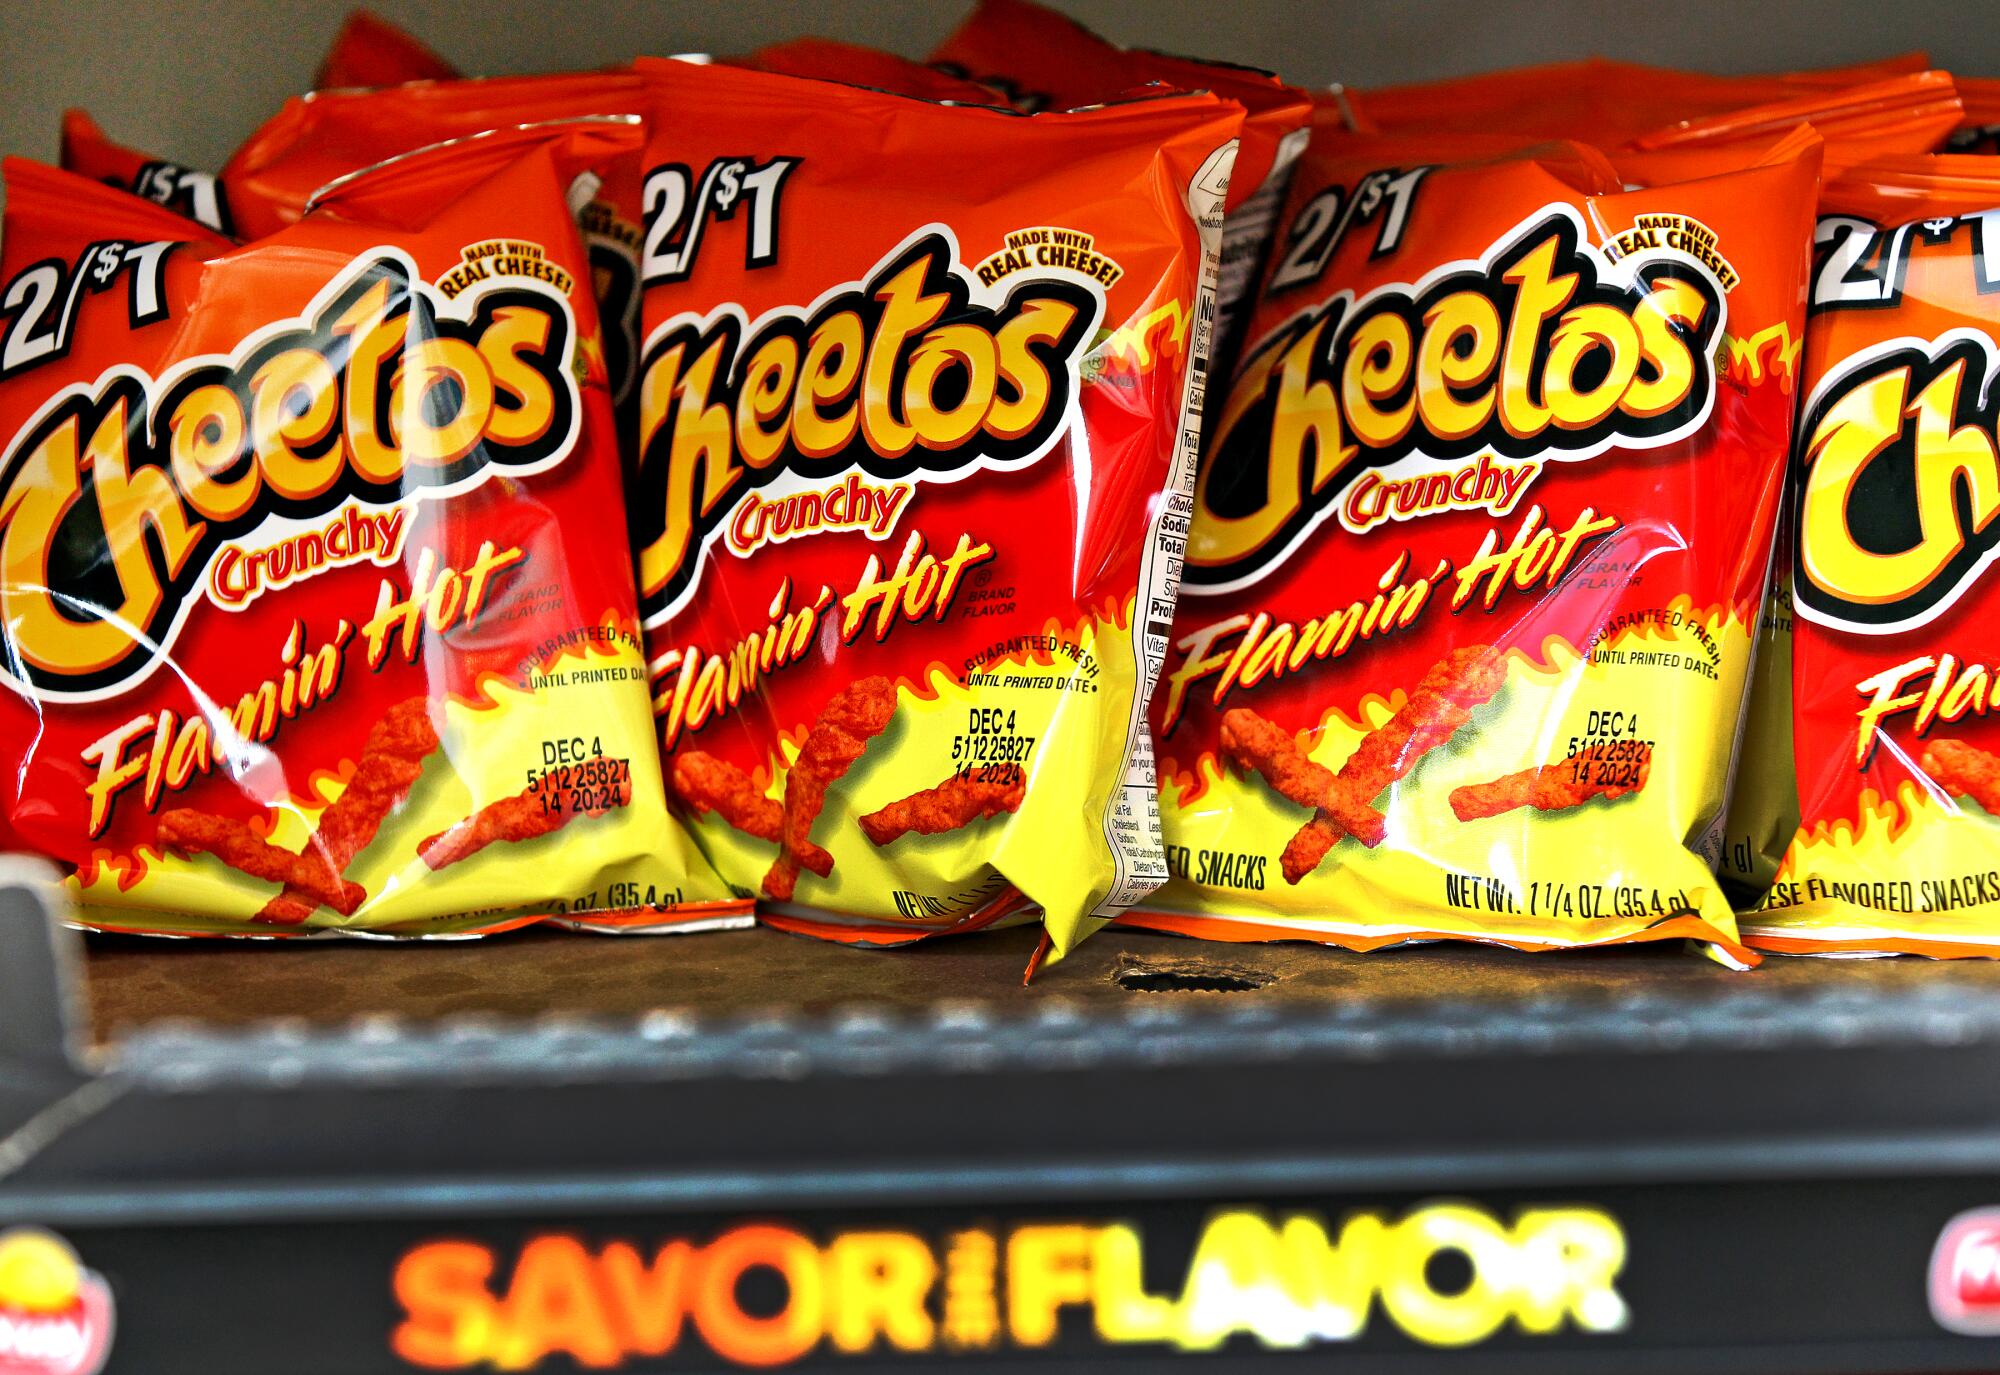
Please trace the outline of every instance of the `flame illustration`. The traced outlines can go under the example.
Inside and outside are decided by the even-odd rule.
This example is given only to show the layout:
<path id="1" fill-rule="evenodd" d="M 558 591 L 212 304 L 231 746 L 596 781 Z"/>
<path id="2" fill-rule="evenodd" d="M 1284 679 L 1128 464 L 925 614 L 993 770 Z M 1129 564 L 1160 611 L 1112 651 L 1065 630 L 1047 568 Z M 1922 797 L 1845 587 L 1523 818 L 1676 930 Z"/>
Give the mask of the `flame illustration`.
<path id="1" fill-rule="evenodd" d="M 1114 361 L 1125 364 L 1135 371 L 1143 372 L 1152 367 L 1158 358 L 1183 351 L 1191 317 L 1184 303 L 1175 298 L 1139 317 L 1129 320 L 1110 333 L 1101 344 L 1099 351 L 1108 363 Z"/>
<path id="2" fill-rule="evenodd" d="M 1746 388 L 1770 377 L 1778 379 L 1782 391 L 1788 394 L 1793 390 L 1802 341 L 1792 338 L 1788 323 L 1781 321 L 1746 338 L 1733 335 L 1724 335 L 1724 356 L 1721 361 L 1724 378 Z"/>
<path id="3" fill-rule="evenodd" d="M 1602 646 L 1615 649 L 1635 642 L 1700 645 L 1691 628 L 1699 627 L 1712 643 L 1732 634 L 1747 635 L 1751 619 L 1747 606 L 1718 605 L 1696 608 L 1688 596 L 1674 598 L 1663 611 L 1680 616 L 1688 631 L 1679 630 L 1665 620 L 1632 622 L 1602 637 Z M 1351 711 L 1336 704 L 1325 708 L 1318 723 L 1299 732 L 1301 747 L 1312 754 L 1328 734 L 1355 742 L 1385 724 L 1407 699 L 1407 687 L 1400 686 L 1384 691 L 1367 691 Z M 1159 773 L 1169 808 L 1192 807 L 1236 767 L 1216 749 L 1200 749 L 1191 762 L 1183 763 L 1169 745 L 1160 752 Z M 1537 650 L 1525 645 L 1504 645 L 1511 671 L 1544 693 L 1555 690 L 1566 678 L 1577 673 L 1588 652 L 1559 635 L 1547 635 Z M 1254 689 L 1247 698 L 1232 698 L 1227 704 L 1256 706 Z"/>
<path id="4" fill-rule="evenodd" d="M 303 785 L 266 801 L 266 814 L 246 819 L 253 833 L 283 848 L 297 850 L 304 840 L 293 836 L 299 826 L 310 832 L 318 817 L 345 789 L 356 771 L 356 759 L 343 757 L 323 766 L 305 768 Z M 114 883 L 119 894 L 132 892 L 156 869 L 167 871 L 185 863 L 150 842 L 140 842 L 123 852 L 100 846 L 79 863 L 69 881 L 71 891 L 84 896 L 99 884 Z M 608 638 L 581 638 L 551 650 L 540 660 L 544 673 L 558 666 L 589 666 L 595 661 L 614 660 L 635 652 L 630 644 L 642 636 L 635 617 L 608 609 L 595 622 Z M 465 691 L 440 692 L 432 685 L 433 708 L 445 703 L 473 714 L 503 711 L 526 692 L 509 674 L 488 671 L 477 674 Z M 216 774 L 217 788 L 228 787 L 227 774 Z"/>
<path id="5" fill-rule="evenodd" d="M 1804 825 L 1780 866 L 1779 880 L 1795 880 L 1828 867 L 1821 853 L 1833 856 L 1835 864 L 1850 862 L 1874 873 L 1879 864 L 1881 873 L 1892 873 L 1899 846 L 1922 824 L 1936 824 L 1935 817 L 1955 821 L 1957 816 L 1933 800 L 1915 783 L 1906 781 L 1897 786 L 1892 797 L 1870 787 L 1859 790 L 1853 819 L 1837 816 Z M 1837 869 L 1831 870 L 1837 878 L 1846 876 Z"/>

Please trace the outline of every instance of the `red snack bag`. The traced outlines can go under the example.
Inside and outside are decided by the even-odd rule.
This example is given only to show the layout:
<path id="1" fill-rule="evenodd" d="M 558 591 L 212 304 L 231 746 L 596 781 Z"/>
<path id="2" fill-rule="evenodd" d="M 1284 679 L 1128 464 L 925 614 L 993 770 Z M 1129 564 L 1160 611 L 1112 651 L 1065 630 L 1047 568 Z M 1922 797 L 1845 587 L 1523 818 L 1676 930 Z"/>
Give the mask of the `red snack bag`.
<path id="1" fill-rule="evenodd" d="M 1993 625 L 1995 511 L 2000 495 L 1992 384 L 2000 354 L 1992 233 L 2000 197 L 2000 162 L 1980 154 L 1895 157 L 1853 167 L 1824 188 L 1801 387 L 1803 403 L 1795 451 L 1793 684 L 1800 823 L 1763 907 L 1743 919 L 1746 938 L 1764 950 L 1826 954 L 1909 952 L 1940 956 L 2000 954 L 2000 832 L 1991 683 L 2000 637 Z"/>
<path id="2" fill-rule="evenodd" d="M 365 9 L 351 10 L 330 47 L 313 82 L 316 89 L 390 86 L 412 81 L 456 79 L 462 73 L 405 30 Z"/>
<path id="3" fill-rule="evenodd" d="M 213 174 L 201 172 L 145 154 L 112 141 L 85 111 L 73 108 L 63 113 L 59 162 L 64 169 L 137 195 L 168 208 L 223 236 L 232 236 L 235 230 L 219 181 Z"/>
<path id="4" fill-rule="evenodd" d="M 1466 84 L 1533 104 L 1539 98 L 1559 106 L 1581 92 L 1630 121 L 1627 92 L 1639 92 L 1630 108 L 1657 112 L 1662 102 L 1697 105 L 1737 99 L 1754 87 L 1779 96 L 1767 103 L 1685 119 L 1631 138 L 1612 158 L 1626 179 L 1654 185 L 1703 174 L 1721 148 L 1765 141 L 1804 120 L 1823 138 L 1825 165 L 1832 170 L 1891 152 L 1916 152 L 1931 148 L 1963 118 L 1953 79 L 1943 73 L 1915 71 L 1844 86 L 1867 69 L 1795 74 L 1718 86 L 1715 79 L 1595 62 L 1576 65 L 1591 76 L 1574 86 L 1539 77 L 1525 84 L 1520 73 L 1498 73 Z M 1782 555 L 1772 561 L 1772 586 L 1762 611 L 1748 713 L 1723 835 L 1719 871 L 1735 903 L 1748 906 L 1768 888 L 1799 821 L 1792 755 L 1789 561 Z M 1781 339 L 1731 341 L 1742 352 L 1730 361 L 1787 389 L 1794 387 L 1802 339 L 1788 333 Z M 1880 64 L 1890 70 L 1916 60 L 1910 57 Z M 1492 119 L 1520 117 L 1512 106 Z"/>
<path id="5" fill-rule="evenodd" d="M 643 135 L 635 124 L 597 121 L 499 133 L 413 154 L 330 186 L 302 221 L 239 247 L 152 203 L 31 162 L 8 160 L 0 341 L 0 812 L 18 840 L 66 865 L 87 920 L 123 930 L 278 934 L 330 927 L 406 934 L 487 932 L 554 914 L 585 923 L 669 925 L 745 918 L 667 811 L 650 722 L 606 386 L 586 258 L 565 198 L 573 178 L 630 152 Z"/>
<path id="6" fill-rule="evenodd" d="M 763 47 L 735 65 L 808 79 L 836 81 L 924 99 L 979 105 L 1005 104 L 1004 97 L 995 90 L 877 49 L 819 38 L 805 37 Z"/>
<path id="7" fill-rule="evenodd" d="M 1799 332 L 1819 140 L 1807 128 L 1713 153 L 1702 177 L 1636 189 L 1600 152 L 1572 143 L 1498 152 L 1493 136 L 1340 134 L 1315 128 L 1235 379 L 1203 462 L 1174 637 L 1154 710 L 1172 879 L 1124 921 L 1228 940 L 1309 939 L 1364 950 L 1414 940 L 1465 938 L 1533 950 L 1691 937 L 1749 964 L 1711 866 L 1762 598 L 1795 397 L 1774 377 L 1735 364 L 1747 344 L 1780 349 Z"/>
<path id="8" fill-rule="evenodd" d="M 644 114 L 639 80 L 629 72 L 602 72 L 418 83 L 377 90 L 318 92 L 290 101 L 244 143 L 219 175 L 240 233 L 247 239 L 262 237 L 298 219 L 313 192 L 328 181 L 419 146 L 502 127 L 583 116 Z M 637 259 L 641 216 L 639 155 L 636 150 L 610 159 L 595 173 L 598 188 L 580 212 L 598 302 L 614 402 L 625 404 L 630 396 L 638 323 Z"/>
<path id="9" fill-rule="evenodd" d="M 418 147 L 505 126 L 595 115 L 643 115 L 643 99 L 638 79 L 630 72 L 600 72 L 426 82 L 371 90 L 325 90 L 294 98 L 250 135 L 224 167 L 221 174 L 246 239 L 260 237 L 298 219 L 313 193 L 329 180 Z"/>
<path id="10" fill-rule="evenodd" d="M 934 65 L 1002 90 L 1023 110 L 1076 107 L 1102 102 L 1148 82 L 1162 82 L 1183 90 L 1207 90 L 1243 106 L 1245 118 L 1225 204 L 1221 276 L 1217 288 L 1217 342 L 1209 370 L 1219 382 L 1231 374 L 1243 326 L 1269 254 L 1277 215 L 1283 204 L 1294 165 L 1306 146 L 1314 101 L 1305 91 L 1288 86 L 1270 73 L 1251 68 L 1119 48 L 1057 12 L 1025 0 L 983 0 L 932 55 Z"/>
<path id="11" fill-rule="evenodd" d="M 1962 119 L 1962 106 L 1952 78 L 1940 72 L 1919 72 L 1845 88 L 1817 90 L 1776 103 L 1680 123 L 1632 141 L 1631 147 L 1645 151 L 1614 155 L 1621 174 L 1641 181 L 1673 179 L 1730 143 L 1764 138 L 1798 119 L 1807 119 L 1823 139 L 1827 173 L 1889 153 L 1918 153 L 1932 148 Z M 1735 907 L 1753 906 L 1768 890 L 1799 823 L 1793 732 L 1791 551 L 1788 520 L 1781 518 L 1770 586 L 1760 621 L 1748 711 L 1724 828 L 1718 872 Z M 1796 392 L 1803 338 L 1787 335 L 1782 339 L 1746 340 L 1732 363 Z"/>
<path id="12" fill-rule="evenodd" d="M 645 62 L 658 128 L 650 161 L 639 469 L 632 499 L 660 731 L 676 791 L 715 865 L 739 892 L 765 894 L 768 923 L 846 941 L 891 945 L 1021 917 L 1039 905 L 1058 954 L 1163 877 L 1144 712 L 1172 603 L 1224 186 L 1241 110 L 1210 95 L 1170 95 L 1082 112 L 1026 117 L 727 67 Z"/>

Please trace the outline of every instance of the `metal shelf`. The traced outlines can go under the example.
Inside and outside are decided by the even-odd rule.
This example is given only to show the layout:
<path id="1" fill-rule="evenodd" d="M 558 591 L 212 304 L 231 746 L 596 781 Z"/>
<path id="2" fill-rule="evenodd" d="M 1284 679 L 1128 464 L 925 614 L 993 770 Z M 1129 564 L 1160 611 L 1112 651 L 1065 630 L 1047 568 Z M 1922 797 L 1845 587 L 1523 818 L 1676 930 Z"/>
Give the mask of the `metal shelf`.
<path id="1" fill-rule="evenodd" d="M 1005 1276 L 1022 1226 L 1130 1227 L 1151 1293 L 1180 1296 L 1217 1214 L 1320 1218 L 1330 1239 L 1357 1212 L 1414 1236 L 1442 1198 L 1465 1200 L 1494 1236 L 1526 1238 L 1533 1209 L 1561 1209 L 1621 1240 L 1627 1255 L 1608 1282 L 1623 1322 L 1585 1331 L 1583 1290 L 1545 1334 L 1511 1316 L 1476 1342 L 1441 1350 L 1377 1288 L 1360 1331 L 1305 1342 L 1355 1369 L 1868 1371 L 2000 1368 L 2000 1342 L 1947 1333 L 1925 1302 L 1931 1251 L 1953 1215 L 2000 1202 L 2000 964 L 1785 962 L 1742 976 L 1668 949 L 1550 957 L 1439 947 L 1358 957 L 1301 946 L 1219 947 L 1108 931 L 1022 990 L 1029 933 L 1005 932 L 894 954 L 844 950 L 762 931 L 649 941 L 530 935 L 469 946 L 92 941 L 80 968 L 89 1006 L 65 1068 L 52 960 L 41 963 L 40 1042 L 12 1036 L 0 1074 L 0 1219 L 58 1228 L 117 1291 L 122 1321 L 111 1371 L 396 1371 L 394 1274 L 413 1246 L 452 1237 L 489 1247 L 499 1294 L 532 1237 L 570 1236 L 592 1257 L 611 1241 L 702 1243 L 754 1219 L 794 1231 L 831 1256 L 842 1234 L 906 1231 L 942 1266 L 966 1229 L 994 1237 Z M 956 1351 L 937 1322 L 926 1350 L 843 1352 L 830 1326 L 803 1362 L 921 1369 L 949 1355 L 997 1364 L 1155 1358 L 1189 1339 L 1190 1301 L 1154 1306 L 1154 1327 L 1100 1328 L 1124 1281 L 1101 1261 L 1042 1347 L 1000 1293 L 995 1344 Z M 1532 1249 L 1416 1273 L 1448 1305 L 1464 1280 L 1530 1291 L 1556 1262 Z M 1274 1358 L 1291 1310 L 1265 1296 L 1258 1332 L 1233 1335 L 1201 1360 L 1224 1367 Z M 50 944 L 14 889 L 0 956 Z M 668 1360 L 627 1370 L 714 1363 L 709 1333 L 691 1317 Z M 0 1000 L 28 1009 L 27 956 L 0 959 Z M 1326 1299 L 1295 1254 L 1266 1277 Z M 1023 1292 L 1061 1279 L 1023 1269 Z"/>

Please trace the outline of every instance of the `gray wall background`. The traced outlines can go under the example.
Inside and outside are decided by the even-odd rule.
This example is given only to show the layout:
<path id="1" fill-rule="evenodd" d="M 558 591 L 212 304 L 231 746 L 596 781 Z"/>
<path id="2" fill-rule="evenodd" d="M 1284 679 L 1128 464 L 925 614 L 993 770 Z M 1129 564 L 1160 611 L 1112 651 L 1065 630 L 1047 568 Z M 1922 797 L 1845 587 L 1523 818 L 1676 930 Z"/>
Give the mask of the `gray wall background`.
<path id="1" fill-rule="evenodd" d="M 1654 0 L 1326 0 L 1056 0 L 1063 8 L 1113 39 L 1268 66 L 1303 84 L 1395 82 L 1595 53 L 1728 72 L 1844 62 L 1922 47 L 1941 65 L 1969 74 L 2000 74 L 2000 0 Z M 0 152 L 54 158 L 58 112 L 82 104 L 118 139 L 189 165 L 212 168 L 287 95 L 306 86 L 348 0 L 269 0 L 256 4 L 200 0 L 0 0 Z M 795 34 L 820 33 L 921 56 L 964 14 L 968 0 L 623 0 L 374 0 L 374 8 L 407 27 L 468 73 L 489 74 L 598 66 L 641 52 L 740 51 Z"/>

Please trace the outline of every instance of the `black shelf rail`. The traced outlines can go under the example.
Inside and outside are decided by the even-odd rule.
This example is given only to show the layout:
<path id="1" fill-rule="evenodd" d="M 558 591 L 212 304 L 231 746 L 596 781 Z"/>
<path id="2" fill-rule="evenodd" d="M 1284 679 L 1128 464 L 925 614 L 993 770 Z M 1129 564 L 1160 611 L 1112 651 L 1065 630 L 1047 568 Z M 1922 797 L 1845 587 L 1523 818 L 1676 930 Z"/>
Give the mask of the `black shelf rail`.
<path id="1" fill-rule="evenodd" d="M 150 1023 L 83 1049 L 63 932 L 44 892 L 16 881 L 0 899 L 0 1233 L 62 1238 L 117 1309 L 107 1370 L 153 1373 L 762 1368 L 1091 1367 L 1176 1360 L 1217 1369 L 1337 1358 L 1350 1371 L 1965 1372 L 1999 1367 L 2000 1135 L 2000 984 L 1989 967 L 1935 966 L 1926 978 L 1664 982 L 1612 990 L 1545 983 L 1534 997 L 1323 1000 L 1144 995 L 1115 1003 L 1050 996 L 1006 1007 L 972 1002 L 769 1013 L 250 1023 Z M 7 1336 L 6 1239 L 0 1235 L 0 1370 Z"/>

